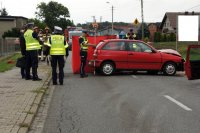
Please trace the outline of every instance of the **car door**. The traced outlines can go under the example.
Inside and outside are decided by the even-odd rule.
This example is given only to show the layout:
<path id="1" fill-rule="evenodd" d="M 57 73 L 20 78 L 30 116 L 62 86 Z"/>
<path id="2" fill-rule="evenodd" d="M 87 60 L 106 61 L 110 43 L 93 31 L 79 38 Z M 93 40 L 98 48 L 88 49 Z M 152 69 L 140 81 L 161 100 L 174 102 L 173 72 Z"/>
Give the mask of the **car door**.
<path id="1" fill-rule="evenodd" d="M 128 59 L 129 69 L 146 70 L 160 70 L 162 62 L 161 56 L 160 52 L 158 52 L 146 44 L 142 42 L 128 42 L 129 51 L 128 52 Z"/>
<path id="2" fill-rule="evenodd" d="M 109 60 L 114 61 L 115 65 L 116 68 L 119 69 L 126 69 L 128 67 L 127 62 L 128 57 L 127 52 L 125 49 L 125 42 L 123 41 L 112 41 L 110 42 L 109 42 L 102 47 L 101 52 L 101 58 L 104 60 Z"/>
<path id="3" fill-rule="evenodd" d="M 189 80 L 194 79 L 200 79 L 200 45 L 192 45 L 188 46 L 186 58 L 185 67 L 185 73 L 187 77 Z"/>

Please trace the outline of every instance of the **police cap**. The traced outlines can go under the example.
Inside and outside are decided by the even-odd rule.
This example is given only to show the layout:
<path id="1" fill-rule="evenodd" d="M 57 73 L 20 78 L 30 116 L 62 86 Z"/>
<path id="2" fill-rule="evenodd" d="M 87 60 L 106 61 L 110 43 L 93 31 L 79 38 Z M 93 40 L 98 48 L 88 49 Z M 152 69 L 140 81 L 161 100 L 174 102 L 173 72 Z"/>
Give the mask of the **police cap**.
<path id="1" fill-rule="evenodd" d="M 33 28 L 34 24 L 34 22 L 29 22 L 31 23 L 27 23 L 26 26 L 28 28 Z"/>

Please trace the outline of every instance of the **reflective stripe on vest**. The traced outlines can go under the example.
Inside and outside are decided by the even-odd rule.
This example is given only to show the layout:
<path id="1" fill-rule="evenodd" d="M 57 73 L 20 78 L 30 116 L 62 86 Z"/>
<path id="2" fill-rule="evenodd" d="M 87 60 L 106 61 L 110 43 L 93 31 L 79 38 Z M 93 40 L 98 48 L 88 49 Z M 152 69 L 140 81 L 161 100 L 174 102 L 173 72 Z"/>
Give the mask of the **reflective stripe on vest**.
<path id="1" fill-rule="evenodd" d="M 51 38 L 51 44 L 50 55 L 66 55 L 66 52 L 64 44 L 64 36 L 60 35 L 52 35 Z"/>
<path id="2" fill-rule="evenodd" d="M 29 29 L 24 33 L 24 37 L 26 42 L 26 49 L 27 51 L 32 50 L 36 50 L 41 49 L 41 47 L 38 40 L 34 38 L 33 37 L 32 35 L 33 31 Z"/>
<path id="3" fill-rule="evenodd" d="M 79 45 L 81 45 L 81 49 L 84 50 L 88 50 L 88 46 L 84 45 L 88 43 L 88 39 L 85 37 L 81 36 L 80 38 L 83 38 L 84 41 Z"/>

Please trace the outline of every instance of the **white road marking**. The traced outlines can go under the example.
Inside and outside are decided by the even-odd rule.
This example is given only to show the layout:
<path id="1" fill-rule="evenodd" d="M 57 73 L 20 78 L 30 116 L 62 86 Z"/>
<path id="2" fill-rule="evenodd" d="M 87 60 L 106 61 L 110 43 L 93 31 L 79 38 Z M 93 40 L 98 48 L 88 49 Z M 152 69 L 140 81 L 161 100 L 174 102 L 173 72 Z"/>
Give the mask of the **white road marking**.
<path id="1" fill-rule="evenodd" d="M 137 76 L 133 75 L 131 76 L 136 79 L 137 79 Z"/>
<path id="2" fill-rule="evenodd" d="M 193 110 L 180 102 L 171 97 L 167 95 L 164 95 L 164 97 L 173 102 L 182 108 L 187 111 L 191 111 Z"/>

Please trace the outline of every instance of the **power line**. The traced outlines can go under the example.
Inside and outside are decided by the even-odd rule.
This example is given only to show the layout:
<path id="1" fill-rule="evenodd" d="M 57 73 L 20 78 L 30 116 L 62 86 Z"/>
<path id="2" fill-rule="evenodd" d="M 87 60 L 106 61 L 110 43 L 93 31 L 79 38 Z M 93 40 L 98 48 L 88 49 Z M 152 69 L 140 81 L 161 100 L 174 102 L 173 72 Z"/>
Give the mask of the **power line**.
<path id="1" fill-rule="evenodd" d="M 192 7 L 188 9 L 185 10 L 191 10 L 192 9 L 200 6 L 200 4 L 197 5 Z"/>

